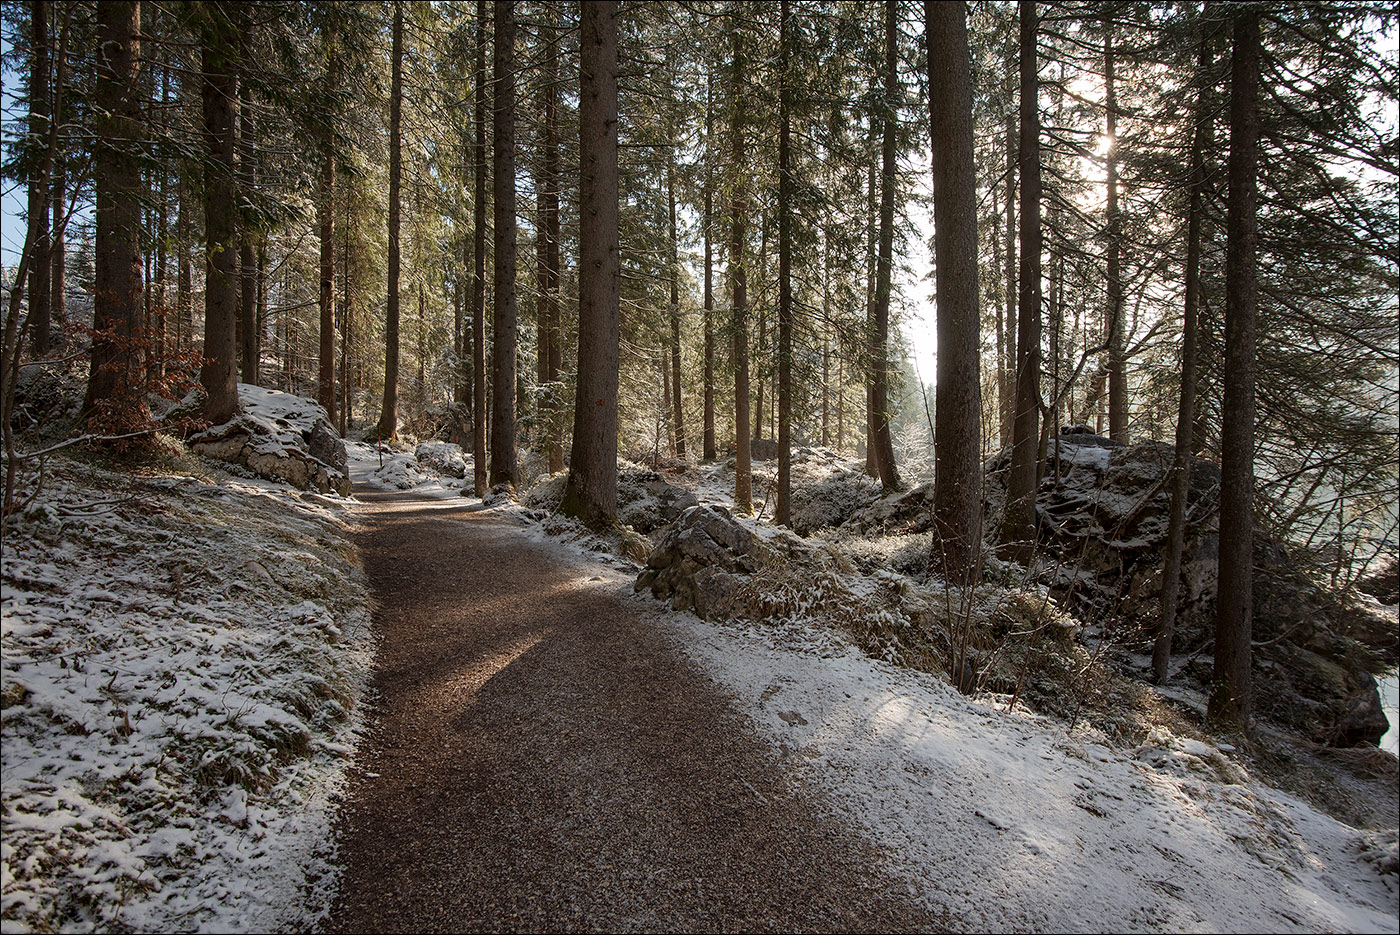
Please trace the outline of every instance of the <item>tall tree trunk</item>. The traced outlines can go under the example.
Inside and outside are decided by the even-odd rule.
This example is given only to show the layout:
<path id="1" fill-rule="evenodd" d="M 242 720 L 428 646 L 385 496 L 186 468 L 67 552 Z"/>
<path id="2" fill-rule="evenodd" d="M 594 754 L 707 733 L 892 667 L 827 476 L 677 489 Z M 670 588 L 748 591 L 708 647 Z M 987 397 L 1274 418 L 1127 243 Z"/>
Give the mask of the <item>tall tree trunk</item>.
<path id="1" fill-rule="evenodd" d="M 713 135 L 714 131 L 713 80 L 713 69 L 707 70 L 705 132 L 705 174 L 703 204 L 703 247 L 704 251 L 703 300 L 704 355 L 702 453 L 703 461 L 714 461 L 717 455 L 715 412 L 714 358 L 715 352 L 712 237 L 713 211 Z"/>
<path id="2" fill-rule="evenodd" d="M 779 138 L 778 159 L 779 191 L 778 195 L 779 235 L 778 375 L 778 419 L 777 434 L 778 462 L 775 523 L 791 526 L 791 371 L 793 307 L 791 275 L 793 191 L 791 145 L 791 78 L 789 72 L 793 39 L 790 0 L 780 0 L 779 92 Z"/>
<path id="3" fill-rule="evenodd" d="M 488 490 L 487 451 L 487 419 L 485 311 L 486 193 L 486 151 L 487 75 L 485 61 L 487 38 L 486 28 L 488 5 L 486 0 L 478 0 L 476 21 L 475 138 L 473 146 L 474 154 L 473 242 L 474 264 L 472 288 L 473 370 L 473 411 L 474 493 L 480 498 Z"/>
<path id="4" fill-rule="evenodd" d="M 50 310 L 51 321 L 61 328 L 66 324 L 66 240 L 67 202 L 66 167 L 62 158 L 57 158 L 55 162 L 52 195 Z M 61 144 L 59 150 L 63 151 Z"/>
<path id="5" fill-rule="evenodd" d="M 258 282 L 255 248 L 257 232 L 244 223 L 241 227 L 240 260 L 240 333 L 243 382 L 254 385 L 259 382 L 259 363 L 260 345 L 256 319 L 256 309 Z M 246 191 L 251 193 L 257 181 L 254 172 L 255 128 L 251 105 L 249 86 L 245 83 L 240 88 L 240 118 L 239 151 L 241 179 Z"/>
<path id="6" fill-rule="evenodd" d="M 1013 556 L 1028 563 L 1034 553 L 1040 368 L 1041 261 L 1042 239 L 1040 207 L 1041 189 L 1038 94 L 1037 15 L 1035 0 L 1020 0 L 1020 134 L 1019 157 L 1021 189 L 1020 194 L 1020 256 L 1017 382 L 1017 401 L 1002 540 Z"/>
<path id="7" fill-rule="evenodd" d="M 348 191 L 345 198 L 345 222 L 343 226 L 344 237 L 342 303 L 341 315 L 343 324 L 342 330 L 340 374 L 341 404 L 339 414 L 339 427 L 341 435 L 345 435 L 348 428 L 351 406 L 350 373 L 350 352 L 353 330 L 353 310 L 351 302 L 351 257 L 352 243 L 351 236 L 354 199 Z"/>
<path id="8" fill-rule="evenodd" d="M 543 100 L 543 146 L 539 195 L 540 203 L 538 231 L 541 304 L 546 351 L 541 357 L 541 381 L 557 382 L 562 366 L 562 322 L 560 288 L 560 235 L 559 196 L 560 176 L 557 119 L 559 97 L 558 72 L 559 46 L 557 20 L 541 26 L 541 40 L 546 48 L 541 79 Z M 551 412 L 546 446 L 549 471 L 553 473 L 563 469 L 562 420 L 560 412 Z M 558 5 L 552 5 L 552 17 L 558 18 Z"/>
<path id="9" fill-rule="evenodd" d="M 106 53 L 98 61 L 95 100 L 100 118 L 94 156 L 96 235 L 93 338 L 88 385 L 83 406 L 84 413 L 90 415 L 100 406 L 118 403 L 135 377 L 130 342 L 140 317 L 143 296 L 142 261 L 140 249 L 141 213 L 139 194 L 140 158 L 134 148 L 141 140 L 140 104 L 137 94 L 140 65 L 140 2 L 109 2 L 97 6 L 97 38 Z"/>
<path id="10" fill-rule="evenodd" d="M 494 6 L 493 201 L 494 237 L 493 262 L 493 393 L 491 419 L 491 457 L 489 479 L 491 485 L 516 483 L 516 344 L 517 336 L 515 172 L 514 134 L 515 112 L 515 35 L 514 6 L 512 0 L 497 0 Z"/>
<path id="11" fill-rule="evenodd" d="M 876 411 L 874 390 L 877 361 L 875 311 L 876 307 L 878 256 L 878 226 L 879 208 L 876 163 L 871 157 L 868 164 L 866 217 L 867 227 L 866 261 L 865 386 L 865 472 L 872 477 L 879 477 L 876 459 L 875 431 Z M 869 119 L 869 145 L 873 150 L 879 125 L 879 119 L 873 110 Z M 877 76 L 871 76 L 870 99 L 875 99 L 880 90 Z"/>
<path id="12" fill-rule="evenodd" d="M 1128 413 L 1123 285 L 1121 274 L 1121 254 L 1122 236 L 1118 197 L 1118 169 L 1117 106 L 1115 80 L 1115 56 L 1113 43 L 1111 14 L 1106 12 L 1103 18 L 1104 36 L 1106 130 L 1109 141 L 1106 170 L 1106 214 L 1108 245 L 1107 261 L 1108 375 L 1109 436 L 1128 444 Z"/>
<path id="13" fill-rule="evenodd" d="M 1217 725 L 1247 730 L 1251 719 L 1251 673 L 1255 378 L 1255 322 L 1257 302 L 1257 168 L 1260 125 L 1258 107 L 1261 47 L 1259 11 L 1246 8 L 1235 15 L 1231 78 L 1229 182 L 1227 213 L 1227 259 L 1223 421 L 1221 439 L 1221 484 L 1218 586 L 1213 686 L 1208 708 L 1209 720 Z"/>
<path id="14" fill-rule="evenodd" d="M 875 346 L 874 375 L 873 379 L 875 460 L 880 481 L 885 491 L 899 489 L 899 480 L 895 464 L 889 421 L 889 396 L 890 364 L 888 359 L 889 319 L 892 283 L 895 185 L 897 171 L 896 146 L 899 82 L 897 71 L 897 28 L 898 0 L 885 0 L 885 44 L 882 161 L 879 246 L 876 289 L 874 342 Z"/>
<path id="15" fill-rule="evenodd" d="M 204 169 L 206 265 L 204 359 L 199 380 L 207 395 L 203 416 L 216 425 L 229 421 L 238 409 L 237 380 L 236 318 L 238 314 L 235 255 L 238 233 L 238 221 L 235 207 L 236 159 L 236 122 L 238 107 L 238 81 L 235 73 L 237 30 L 222 7 L 207 7 L 202 39 L 202 97 L 206 142 L 209 160 Z"/>
<path id="16" fill-rule="evenodd" d="M 397 416 L 400 331 L 401 193 L 401 147 L 403 4 L 394 4 L 392 33 L 389 152 L 388 271 L 385 329 L 385 377 L 383 401 L 377 433 L 381 438 L 397 438 Z"/>
<path id="17" fill-rule="evenodd" d="M 320 173 L 317 212 L 320 244 L 318 401 L 325 407 L 333 425 L 336 420 L 335 365 L 335 270 L 334 255 L 335 153 L 332 121 L 335 115 L 328 112 L 325 116 L 326 124 L 322 132 L 320 160 Z M 329 99 L 338 88 L 338 33 L 333 21 L 328 32 L 326 88 Z"/>
<path id="18" fill-rule="evenodd" d="M 830 425 L 830 343 L 829 336 L 831 316 L 831 237 L 827 233 L 823 238 L 823 264 L 822 317 L 821 321 L 822 339 L 821 431 L 821 445 L 828 448 L 831 444 Z"/>
<path id="19" fill-rule="evenodd" d="M 729 268 L 733 309 L 733 364 L 735 372 L 734 395 L 734 421 L 736 458 L 734 503 L 736 514 L 752 514 L 752 471 L 751 462 L 747 302 L 745 260 L 747 207 L 745 176 L 748 170 L 745 157 L 742 109 L 744 97 L 744 50 L 741 26 L 736 22 L 731 29 L 732 52 L 731 125 L 731 170 L 734 174 L 734 191 L 731 202 L 731 233 L 729 251 Z"/>
<path id="20" fill-rule="evenodd" d="M 182 175 L 177 180 L 177 208 L 176 239 L 177 265 L 177 299 L 176 348 L 182 352 L 186 350 L 193 334 L 193 270 L 191 242 L 191 197 L 188 180 Z"/>
<path id="21" fill-rule="evenodd" d="M 1016 209 L 1019 153 L 1015 119 L 1008 107 L 1006 122 L 1007 176 L 1005 221 L 1006 356 L 1000 363 L 998 381 L 1001 448 L 1007 448 L 1013 444 L 1016 407 L 1018 358 L 1017 347 L 1018 336 L 1017 225 Z M 1008 75 L 1016 74 L 1015 62 L 1009 60 L 1007 64 Z"/>
<path id="22" fill-rule="evenodd" d="M 1208 41 L 1203 34 L 1199 43 L 1197 71 L 1198 83 L 1194 130 L 1190 161 L 1190 199 L 1188 215 L 1181 363 L 1181 384 L 1175 446 L 1170 485 L 1171 505 L 1163 565 L 1159 623 L 1153 650 L 1154 679 L 1160 685 L 1167 681 L 1173 641 L 1185 537 L 1187 503 L 1189 495 L 1197 371 L 1198 311 L 1200 294 L 1201 227 L 1206 189 L 1205 153 L 1213 144 L 1213 127 L 1205 86 L 1205 77 L 1211 65 Z"/>
<path id="23" fill-rule="evenodd" d="M 580 230 L 578 383 L 570 464 L 561 510 L 596 529 L 616 524 L 617 464 L 617 405 L 620 313 L 619 308 L 620 250 L 618 221 L 617 96 L 617 3 L 610 0 L 582 4 L 580 28 Z"/>
<path id="24" fill-rule="evenodd" d="M 673 431 L 676 457 L 684 461 L 686 452 L 686 442 L 683 411 L 681 370 L 682 366 L 680 333 L 681 327 L 679 288 L 680 268 L 678 254 L 678 240 L 676 212 L 675 148 L 671 147 L 667 178 L 669 218 L 670 314 L 671 395 Z"/>
<path id="25" fill-rule="evenodd" d="M 979 555 L 982 474 L 981 465 L 977 195 L 973 148 L 972 89 L 964 3 L 925 2 L 935 202 L 938 354 L 935 438 L 936 466 L 933 510 L 936 533 L 929 568 L 940 569 L 946 583 L 964 585 L 973 580 Z"/>
<path id="26" fill-rule="evenodd" d="M 51 277 L 49 200 L 54 158 L 53 149 L 44 145 L 39 162 L 29 180 L 28 201 L 28 217 L 31 230 L 32 258 L 29 264 L 29 325 L 32 350 L 37 357 L 47 355 L 50 349 L 51 313 Z M 31 5 L 31 49 L 29 95 L 29 132 L 33 140 L 49 139 L 51 118 L 48 4 L 45 0 L 32 0 Z"/>

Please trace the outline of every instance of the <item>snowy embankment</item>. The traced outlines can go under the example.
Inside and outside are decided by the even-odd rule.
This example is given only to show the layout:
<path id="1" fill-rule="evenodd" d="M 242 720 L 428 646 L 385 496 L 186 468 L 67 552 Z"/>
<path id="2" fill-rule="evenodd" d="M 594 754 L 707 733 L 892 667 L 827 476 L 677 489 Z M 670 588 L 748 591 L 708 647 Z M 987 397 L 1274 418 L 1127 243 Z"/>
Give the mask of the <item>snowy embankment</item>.
<path id="1" fill-rule="evenodd" d="M 3 582 L 3 847 L 0 852 L 4 931 L 109 930 L 269 931 L 306 929 L 324 909 L 336 882 L 329 824 L 360 723 L 360 706 L 372 660 L 366 583 L 344 529 L 348 500 L 291 490 L 262 480 L 220 479 L 193 460 L 187 473 L 149 469 L 134 477 L 75 461 L 52 464 L 42 492 L 5 530 Z"/>
<path id="2" fill-rule="evenodd" d="M 1395 833 L 1357 832 L 1290 796 L 1254 782 L 1239 765 L 1209 744 L 1160 732 L 1139 749 L 1119 749 L 1067 730 L 1063 723 L 961 696 L 939 678 L 875 661 L 854 650 L 833 654 L 831 631 L 806 624 L 811 648 L 794 648 L 794 623 L 777 635 L 761 627 L 716 626 L 683 614 L 668 613 L 683 648 L 723 685 L 790 765 L 794 776 L 885 848 L 892 870 L 909 881 L 911 891 L 973 931 L 1395 931 L 1399 910 Z"/>

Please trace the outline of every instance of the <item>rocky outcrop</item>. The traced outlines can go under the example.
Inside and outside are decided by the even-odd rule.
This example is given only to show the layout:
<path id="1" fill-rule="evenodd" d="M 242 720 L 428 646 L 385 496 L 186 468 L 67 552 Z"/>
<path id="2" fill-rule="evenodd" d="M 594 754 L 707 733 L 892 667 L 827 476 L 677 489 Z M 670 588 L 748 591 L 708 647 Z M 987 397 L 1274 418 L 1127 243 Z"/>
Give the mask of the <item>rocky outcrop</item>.
<path id="1" fill-rule="evenodd" d="M 231 421 L 196 434 L 189 439 L 190 448 L 197 454 L 240 465 L 258 476 L 287 483 L 298 488 L 349 496 L 350 486 L 347 455 L 343 443 L 331 425 L 324 409 L 313 400 L 253 385 L 239 384 L 240 412 Z"/>
<path id="2" fill-rule="evenodd" d="M 463 449 L 455 443 L 439 441 L 427 441 L 419 444 L 415 450 L 415 458 L 420 465 L 431 468 L 441 474 L 460 479 L 465 477 L 467 468 Z"/>
<path id="3" fill-rule="evenodd" d="M 636 591 L 649 590 L 656 598 L 669 601 L 676 610 L 692 610 L 703 619 L 761 618 L 764 596 L 749 586 L 749 578 L 775 563 L 818 570 L 824 563 L 822 554 L 794 534 L 783 531 L 762 538 L 736 519 L 726 508 L 699 504 L 683 511 L 675 522 L 666 528 L 648 556 L 646 566 L 635 584 Z"/>
<path id="4" fill-rule="evenodd" d="M 660 473 L 636 464 L 624 463 L 619 465 L 618 488 L 618 517 L 620 522 L 644 533 L 649 533 L 675 520 L 685 511 L 698 503 L 694 493 L 682 487 L 669 483 Z"/>
<path id="5" fill-rule="evenodd" d="M 1064 604 L 1086 619 L 1110 620 L 1123 650 L 1140 658 L 1149 651 L 1159 612 L 1161 573 L 1170 506 L 1168 479 L 1173 446 L 1152 441 L 1126 446 L 1084 432 L 1052 439 L 1036 506 L 1040 558 L 1036 573 Z M 1379 652 L 1356 639 L 1368 629 L 1352 617 L 1365 611 L 1344 608 L 1293 565 L 1285 549 L 1257 529 L 1254 584 L 1255 706 L 1259 715 L 1297 729 L 1316 742 L 1337 745 L 1375 744 L 1387 728 L 1371 672 Z M 1198 460 L 1192 462 L 1181 596 L 1174 644 L 1182 660 L 1196 655 L 1195 663 L 1181 668 L 1177 678 L 1193 679 L 1203 688 L 1211 676 L 1207 653 L 1213 639 L 1219 540 L 1217 505 L 1220 477 L 1218 466 Z M 989 508 L 986 527 L 994 534 L 999 524 L 1007 456 L 1005 452 L 988 465 Z"/>

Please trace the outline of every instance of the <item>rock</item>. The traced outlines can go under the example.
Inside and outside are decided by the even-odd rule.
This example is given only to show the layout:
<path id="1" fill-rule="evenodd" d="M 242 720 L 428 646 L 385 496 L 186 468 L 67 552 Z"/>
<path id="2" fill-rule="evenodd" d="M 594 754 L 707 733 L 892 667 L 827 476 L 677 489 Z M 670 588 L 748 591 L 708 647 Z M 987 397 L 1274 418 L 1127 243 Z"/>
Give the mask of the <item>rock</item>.
<path id="1" fill-rule="evenodd" d="M 1174 447 L 1150 441 L 1128 446 L 1084 432 L 1063 433 L 1048 446 L 1046 471 L 1037 495 L 1039 576 L 1061 603 L 1116 622 L 1128 652 L 1148 653 L 1157 615 L 1170 505 L 1168 482 Z M 1381 651 L 1369 648 L 1372 637 L 1394 649 L 1395 633 L 1361 609 L 1348 607 L 1311 581 L 1293 563 L 1284 548 L 1261 529 L 1255 533 L 1254 628 L 1255 694 L 1258 713 L 1324 744 L 1376 743 L 1384 728 L 1373 714 L 1380 704 L 1368 667 L 1378 667 Z M 1188 523 L 1175 645 L 1182 650 L 1203 646 L 1213 637 L 1219 541 L 1217 507 L 1221 473 L 1216 465 L 1194 460 L 1188 490 Z M 988 509 L 984 527 L 994 542 L 1004 501 L 1006 451 L 987 464 Z M 913 506 L 888 497 L 864 513 L 890 524 L 916 514 Z M 1189 667 L 1180 676 L 1205 688 L 1211 677 L 1208 666 L 1198 672 Z"/>
<path id="2" fill-rule="evenodd" d="M 905 492 L 890 494 L 853 513 L 846 524 L 847 528 L 864 535 L 903 535 L 926 532 L 932 525 L 933 484 L 925 483 Z"/>
<path id="3" fill-rule="evenodd" d="M 229 422 L 200 432 L 189 439 L 191 450 L 203 456 L 239 464 L 261 477 L 288 483 L 295 487 L 348 496 L 350 491 L 346 453 L 323 408 L 312 400 L 253 385 L 239 384 L 240 412 Z"/>
<path id="4" fill-rule="evenodd" d="M 765 439 L 757 438 L 750 441 L 750 452 L 752 460 L 765 461 L 776 459 L 778 455 L 778 445 L 776 439 Z"/>
<path id="5" fill-rule="evenodd" d="M 427 441 L 418 445 L 415 451 L 415 457 L 419 464 L 433 469 L 442 474 L 460 479 L 465 477 L 467 468 L 463 449 L 455 443 L 438 441 Z"/>
<path id="6" fill-rule="evenodd" d="M 763 549 L 757 535 L 738 522 L 726 508 L 697 504 L 684 510 L 673 524 L 667 527 L 647 558 L 647 566 L 638 578 L 635 587 L 638 591 L 649 588 L 657 599 L 670 600 L 675 609 L 691 609 L 706 619 L 722 619 L 732 612 L 739 583 L 736 578 L 758 571 L 763 561 Z"/>
<path id="7" fill-rule="evenodd" d="M 829 449 L 804 447 L 793 451 L 791 521 L 792 529 L 803 537 L 823 528 L 839 526 L 847 523 L 852 515 L 874 503 L 881 494 L 879 482 L 865 474 L 860 463 L 843 461 L 837 453 Z"/>
<path id="8" fill-rule="evenodd" d="M 622 461 L 619 465 L 618 490 L 618 520 L 644 533 L 648 533 L 678 518 L 683 511 L 696 505 L 698 501 L 692 492 L 682 487 L 671 484 L 659 473 L 635 464 Z"/>
<path id="9" fill-rule="evenodd" d="M 348 477 L 349 472 L 347 452 L 342 439 L 336 434 L 327 421 L 318 420 L 313 424 L 308 442 L 308 453 L 314 458 L 338 471 Z"/>
<path id="10" fill-rule="evenodd" d="M 1392 559 L 1378 571 L 1361 580 L 1357 586 L 1359 590 L 1376 598 L 1382 605 L 1393 606 L 1400 602 L 1400 561 Z"/>

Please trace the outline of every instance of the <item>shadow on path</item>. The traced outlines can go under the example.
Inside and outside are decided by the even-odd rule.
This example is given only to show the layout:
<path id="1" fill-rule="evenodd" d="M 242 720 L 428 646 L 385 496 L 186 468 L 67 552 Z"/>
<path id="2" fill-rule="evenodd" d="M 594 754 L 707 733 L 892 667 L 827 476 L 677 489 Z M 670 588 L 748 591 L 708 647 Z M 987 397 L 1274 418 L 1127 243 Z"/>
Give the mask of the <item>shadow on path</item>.
<path id="1" fill-rule="evenodd" d="M 452 503 L 367 491 L 359 541 L 377 607 L 374 621 L 382 640 L 374 685 L 379 702 L 352 779 L 338 837 L 345 875 L 327 931 L 875 931 L 940 930 L 939 922 L 907 897 L 905 886 L 875 871 L 876 853 L 795 794 L 772 750 L 741 723 L 719 691 L 659 634 L 643 609 L 545 547 L 525 540 L 513 518 Z"/>

